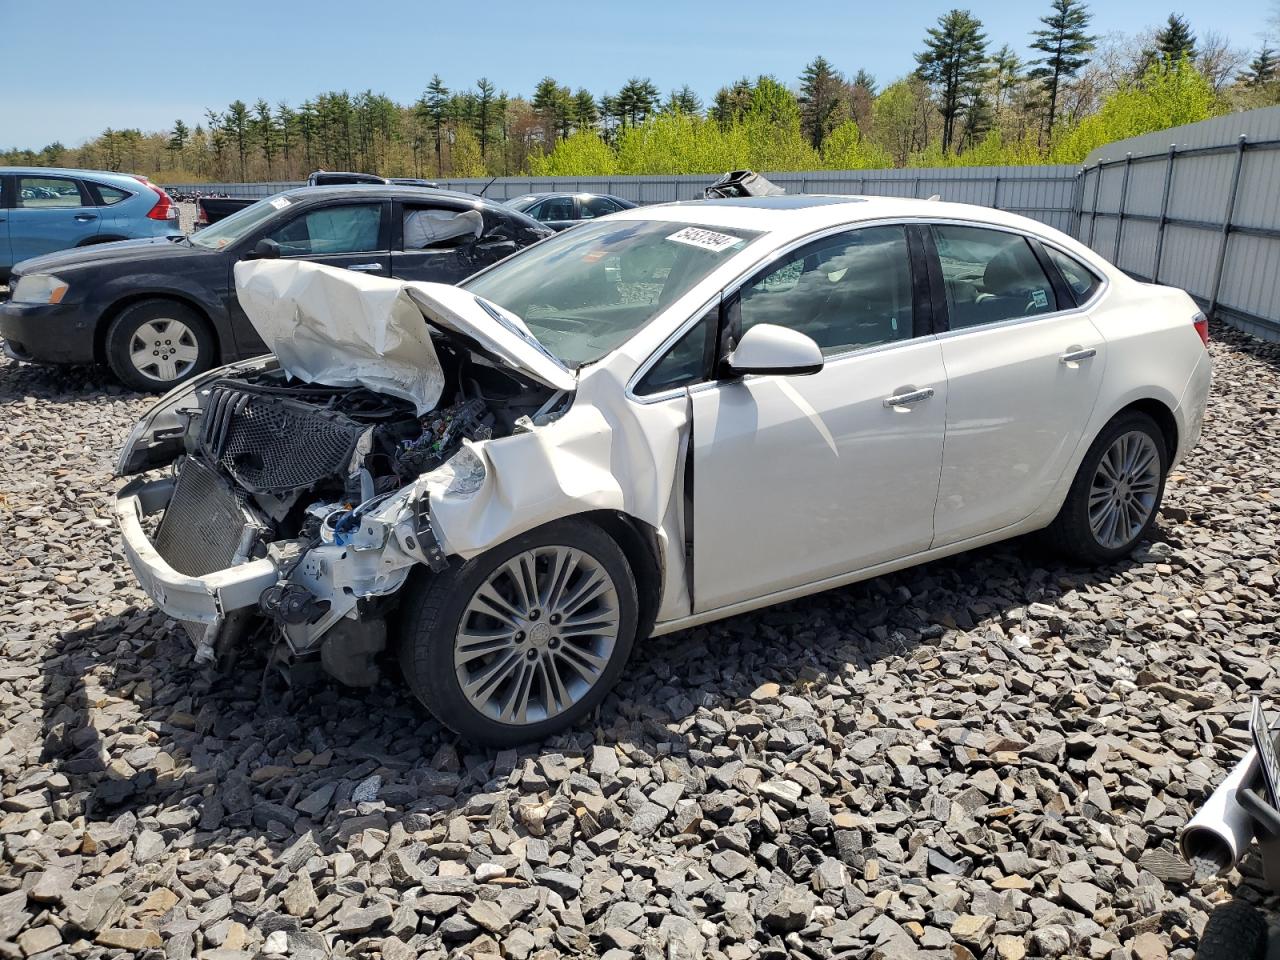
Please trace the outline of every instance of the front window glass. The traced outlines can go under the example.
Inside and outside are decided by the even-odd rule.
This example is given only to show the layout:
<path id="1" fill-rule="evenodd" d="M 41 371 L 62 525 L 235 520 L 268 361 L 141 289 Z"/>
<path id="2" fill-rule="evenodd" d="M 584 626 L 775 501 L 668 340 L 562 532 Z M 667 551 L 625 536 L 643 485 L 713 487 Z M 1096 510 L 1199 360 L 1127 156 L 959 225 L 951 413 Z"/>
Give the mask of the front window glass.
<path id="1" fill-rule="evenodd" d="M 282 256 L 307 256 L 377 251 L 382 207 L 381 203 L 366 204 L 349 204 L 310 211 L 270 233 L 269 237 L 278 243 Z"/>
<path id="2" fill-rule="evenodd" d="M 710 348 L 719 312 L 718 306 L 710 311 L 675 343 L 670 349 L 645 375 L 636 386 L 636 395 L 645 396 L 698 383 L 705 379 L 710 365 Z"/>
<path id="3" fill-rule="evenodd" d="M 580 198 L 581 219 L 590 219 L 607 215 L 618 211 L 622 207 L 605 197 L 596 196 Z"/>
<path id="4" fill-rule="evenodd" d="M 911 273 L 905 230 L 902 226 L 865 227 L 819 239 L 802 247 L 745 284 L 741 291 L 741 325 L 743 331 L 760 322 L 792 328 L 811 337 L 827 356 L 894 341 L 910 339 L 914 336 Z"/>
<path id="5" fill-rule="evenodd" d="M 520 316 L 538 341 L 571 368 L 598 360 L 620 345 L 720 265 L 744 249 L 760 233 L 738 229 L 706 228 L 678 222 L 609 219 L 583 225 L 548 239 L 462 284 L 466 289 Z"/>
<path id="6" fill-rule="evenodd" d="M 282 194 L 252 204 L 218 222 L 192 234 L 189 239 L 193 245 L 213 250 L 220 250 L 257 231 L 261 226 L 291 205 L 290 198 Z"/>
<path id="7" fill-rule="evenodd" d="M 83 206 L 78 184 L 74 180 L 58 177 L 19 177 L 17 183 L 19 207 L 40 209 L 49 208 L 71 208 Z"/>
<path id="8" fill-rule="evenodd" d="M 543 202 L 534 215 L 536 219 L 545 222 L 571 220 L 575 219 L 574 210 L 574 200 L 570 197 L 561 197 L 559 198 L 549 198 Z"/>
<path id="9" fill-rule="evenodd" d="M 1026 239 L 1018 234 L 981 228 L 941 225 L 933 227 L 945 286 L 950 328 L 961 329 L 1058 310 L 1053 288 Z"/>

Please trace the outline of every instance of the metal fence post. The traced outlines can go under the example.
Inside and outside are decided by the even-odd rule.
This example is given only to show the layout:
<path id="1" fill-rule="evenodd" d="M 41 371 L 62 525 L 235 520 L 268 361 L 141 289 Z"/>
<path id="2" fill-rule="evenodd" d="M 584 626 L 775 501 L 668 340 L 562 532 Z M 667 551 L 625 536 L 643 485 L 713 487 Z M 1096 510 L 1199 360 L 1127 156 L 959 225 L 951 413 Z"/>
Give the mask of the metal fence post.
<path id="1" fill-rule="evenodd" d="M 1127 196 L 1127 192 L 1132 162 L 1132 152 L 1126 154 L 1125 163 L 1117 212 L 1117 218 L 1113 250 L 1112 263 L 1118 265 Z"/>
<path id="2" fill-rule="evenodd" d="M 998 174 L 993 177 L 993 190 L 991 207 L 995 209 L 1000 209 L 999 204 L 999 199 L 1001 178 Z"/>
<path id="3" fill-rule="evenodd" d="M 1243 162 L 1247 139 L 1247 135 L 1241 135 L 1238 140 L 1230 191 L 1224 221 L 1222 225 L 1220 246 L 1217 260 L 1212 291 L 1207 311 L 1207 316 L 1213 316 L 1217 308 L 1225 266 L 1225 262 Z"/>
<path id="4" fill-rule="evenodd" d="M 1151 278 L 1153 283 L 1158 283 L 1162 258 L 1165 232 L 1168 219 L 1167 215 L 1176 158 L 1176 144 L 1170 144 L 1165 174 L 1159 219 L 1157 227 L 1157 234 Z"/>
<path id="5" fill-rule="evenodd" d="M 1098 200 L 1101 181 L 1103 173 L 1102 161 L 1099 161 L 1095 166 L 1095 185 L 1091 205 L 1091 215 L 1089 235 L 1087 246 L 1093 249 L 1097 218 Z"/>

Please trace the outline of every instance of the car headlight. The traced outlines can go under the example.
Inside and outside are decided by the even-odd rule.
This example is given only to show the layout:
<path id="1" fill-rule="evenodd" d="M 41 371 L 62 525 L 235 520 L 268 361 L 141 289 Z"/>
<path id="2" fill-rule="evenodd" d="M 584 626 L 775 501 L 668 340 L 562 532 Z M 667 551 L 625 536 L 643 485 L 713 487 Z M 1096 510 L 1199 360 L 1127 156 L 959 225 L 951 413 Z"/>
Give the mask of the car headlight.
<path id="1" fill-rule="evenodd" d="M 60 303 L 68 292 L 69 285 L 56 276 L 47 274 L 33 274 L 20 277 L 12 295 L 13 303 L 44 304 L 50 305 Z"/>
<path id="2" fill-rule="evenodd" d="M 186 422 L 180 411 L 197 407 L 199 402 L 195 395 L 199 388 L 212 381 L 232 374 L 271 369 L 278 363 L 274 355 L 267 354 L 212 369 L 180 384 L 161 397 L 149 411 L 132 428 L 118 456 L 115 473 L 119 477 L 129 476 L 171 462 L 181 451 L 181 442 Z M 154 451 L 157 456 L 148 456 Z"/>

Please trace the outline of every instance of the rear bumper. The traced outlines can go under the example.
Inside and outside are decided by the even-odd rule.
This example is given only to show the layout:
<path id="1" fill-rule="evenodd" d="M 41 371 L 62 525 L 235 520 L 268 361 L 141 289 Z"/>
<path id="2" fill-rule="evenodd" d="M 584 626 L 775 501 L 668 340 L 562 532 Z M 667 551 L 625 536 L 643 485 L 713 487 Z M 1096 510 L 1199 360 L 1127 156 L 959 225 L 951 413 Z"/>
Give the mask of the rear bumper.
<path id="1" fill-rule="evenodd" d="M 173 568 L 157 551 L 143 528 L 142 518 L 159 512 L 168 505 L 175 487 L 174 479 L 152 480 L 137 479 L 126 485 L 117 496 L 114 508 L 126 557 L 142 588 L 164 612 L 179 620 L 211 626 L 221 624 L 230 613 L 245 607 L 255 607 L 262 592 L 279 580 L 279 569 L 271 556 L 245 562 L 199 577 L 183 574 Z"/>
<path id="2" fill-rule="evenodd" d="M 11 300 L 0 303 L 0 337 L 4 342 L 5 354 L 12 359 L 43 363 L 90 363 L 94 361 L 94 321 L 84 313 L 84 304 L 18 304 Z"/>
<path id="3" fill-rule="evenodd" d="M 1185 387 L 1174 413 L 1178 428 L 1179 444 L 1171 462 L 1171 466 L 1178 464 L 1197 445 L 1202 431 L 1212 377 L 1210 356 L 1206 350 L 1198 361 Z"/>

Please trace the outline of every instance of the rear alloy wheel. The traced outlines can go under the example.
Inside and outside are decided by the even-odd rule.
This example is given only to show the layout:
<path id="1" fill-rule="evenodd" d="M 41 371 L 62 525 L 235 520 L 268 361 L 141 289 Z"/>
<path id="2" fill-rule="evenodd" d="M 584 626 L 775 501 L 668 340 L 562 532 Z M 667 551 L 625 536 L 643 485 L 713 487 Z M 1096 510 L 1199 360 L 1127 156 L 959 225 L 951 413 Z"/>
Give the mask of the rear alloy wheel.
<path id="1" fill-rule="evenodd" d="M 1102 431 L 1086 453 L 1059 514 L 1047 532 L 1050 540 L 1063 552 L 1086 563 L 1107 563 L 1128 554 L 1151 526 L 1161 502 L 1167 468 L 1167 456 L 1163 434 L 1147 414 L 1135 411 L 1118 416 Z"/>
<path id="2" fill-rule="evenodd" d="M 498 745 L 510 745 L 538 739 L 572 726 L 598 704 L 615 682 L 631 651 L 637 620 L 636 586 L 622 549 L 598 527 L 580 520 L 566 520 L 532 531 L 470 561 L 426 578 L 421 590 L 413 591 L 402 623 L 401 664 L 415 695 L 444 723 L 472 740 Z"/>
<path id="3" fill-rule="evenodd" d="M 108 362 L 113 372 L 127 385 L 143 390 L 165 390 L 212 366 L 216 346 L 206 321 L 185 305 L 170 300 L 152 299 L 129 305 L 113 322 L 108 332 L 106 346 Z"/>

